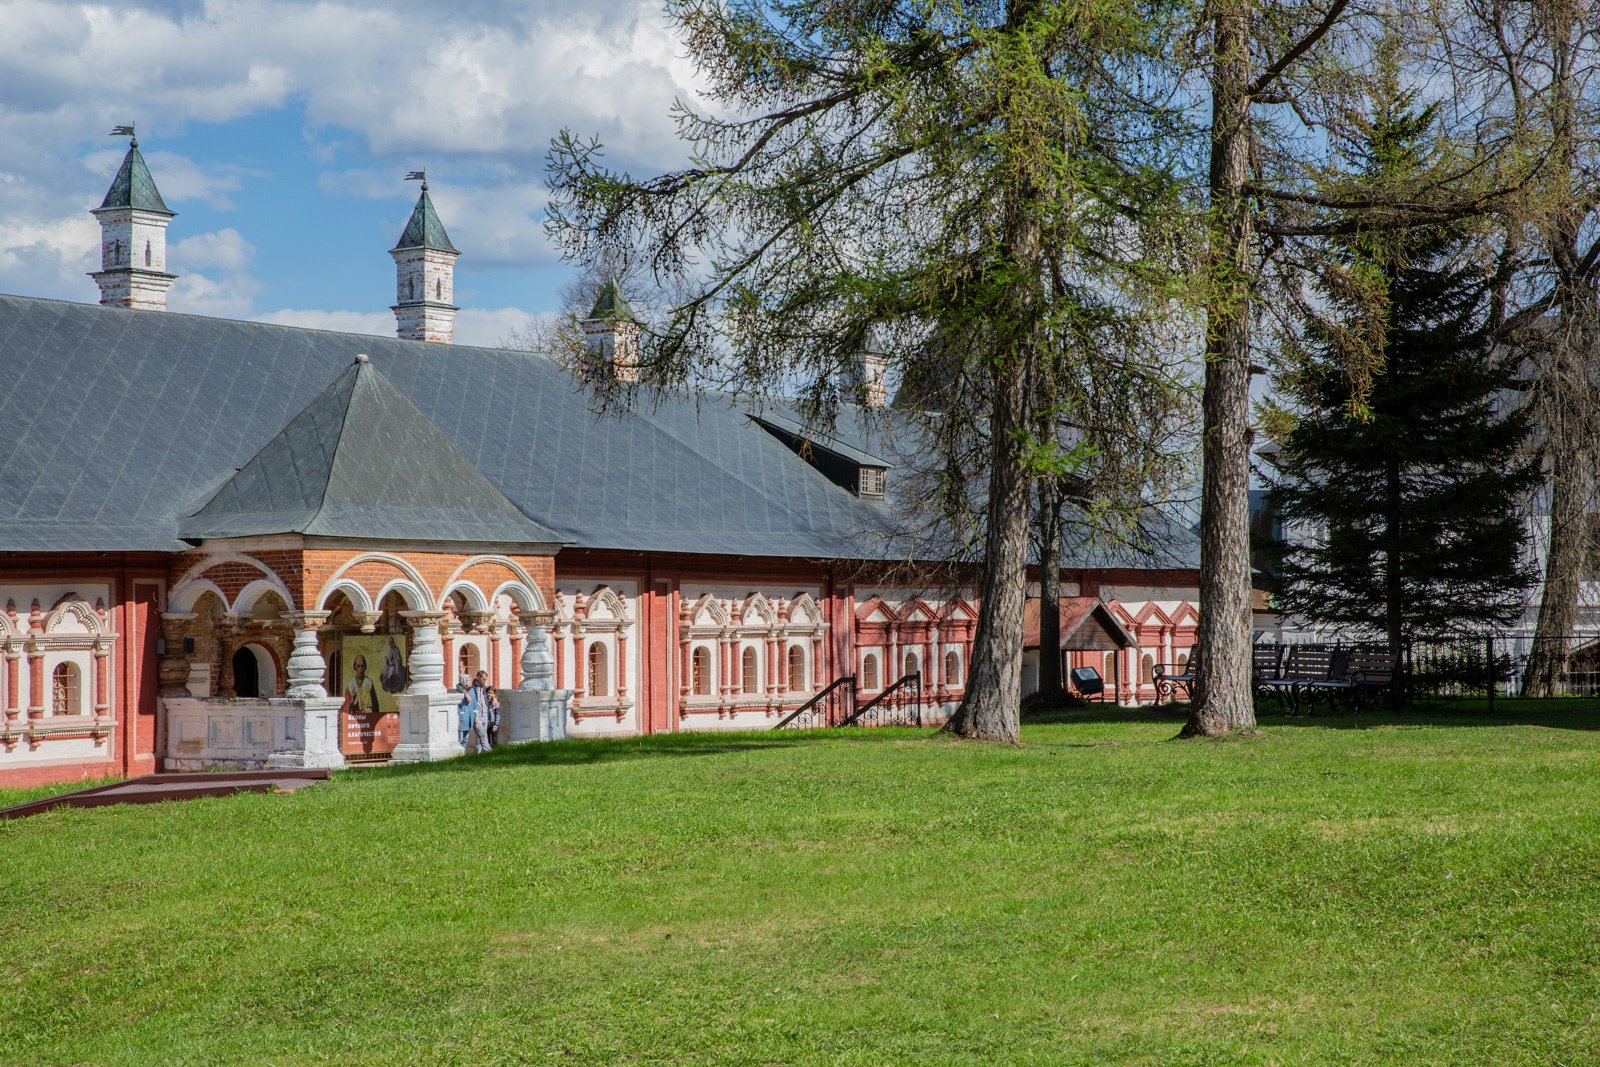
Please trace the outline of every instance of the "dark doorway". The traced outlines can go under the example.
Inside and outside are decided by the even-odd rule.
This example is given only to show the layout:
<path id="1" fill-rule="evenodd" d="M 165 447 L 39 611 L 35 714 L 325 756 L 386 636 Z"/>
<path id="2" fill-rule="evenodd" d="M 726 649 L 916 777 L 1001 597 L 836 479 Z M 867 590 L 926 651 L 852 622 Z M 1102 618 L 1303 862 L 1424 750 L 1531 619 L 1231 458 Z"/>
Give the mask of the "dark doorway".
<path id="1" fill-rule="evenodd" d="M 234 692 L 237 697 L 245 697 L 256 698 L 260 696 L 260 682 L 257 658 L 250 648 L 241 648 L 235 652 L 232 659 L 233 681 Z"/>

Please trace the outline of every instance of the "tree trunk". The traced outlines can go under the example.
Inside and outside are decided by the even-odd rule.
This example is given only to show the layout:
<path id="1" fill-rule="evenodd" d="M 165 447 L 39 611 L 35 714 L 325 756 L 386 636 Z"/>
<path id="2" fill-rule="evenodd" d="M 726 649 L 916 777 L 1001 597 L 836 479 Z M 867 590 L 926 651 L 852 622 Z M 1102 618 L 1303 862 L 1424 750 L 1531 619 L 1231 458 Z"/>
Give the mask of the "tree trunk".
<path id="1" fill-rule="evenodd" d="M 1587 515 L 1593 474 L 1592 420 L 1595 404 L 1588 371 L 1595 334 L 1595 290 L 1583 261 L 1581 225 L 1575 182 L 1579 165 L 1575 142 L 1574 78 L 1575 36 L 1582 14 L 1576 4 L 1559 0 L 1548 8 L 1551 45 L 1550 93 L 1552 177 L 1542 235 L 1555 276 L 1556 327 L 1540 376 L 1537 411 L 1545 445 L 1550 486 L 1549 536 L 1541 601 L 1524 687 L 1525 696 L 1549 696 L 1562 694 L 1583 576 L 1587 568 L 1590 541 Z"/>
<path id="2" fill-rule="evenodd" d="M 1249 387 L 1250 275 L 1252 256 L 1252 222 L 1245 187 L 1249 174 L 1251 132 L 1249 120 L 1249 5 L 1238 0 L 1220 0 L 1214 17 L 1213 124 L 1209 186 L 1211 215 L 1206 368 L 1202 401 L 1203 420 L 1200 603 L 1193 709 L 1179 737 L 1219 736 L 1255 725 L 1251 680 L 1251 592 L 1248 517 L 1248 471 L 1251 440 Z"/>
<path id="3" fill-rule="evenodd" d="M 1392 648 L 1399 649 L 1404 635 L 1404 578 L 1400 562 L 1402 537 L 1403 499 L 1399 457 L 1391 454 L 1386 463 L 1386 475 L 1384 575 L 1386 585 L 1385 594 L 1385 627 L 1387 640 Z"/>
<path id="4" fill-rule="evenodd" d="M 1547 467 L 1550 477 L 1550 510 L 1548 543 L 1543 591 L 1524 686 L 1525 696 L 1540 697 L 1562 695 L 1572 636 L 1575 629 L 1580 588 L 1589 553 L 1587 516 L 1590 451 L 1576 439 L 1577 430 L 1555 419 L 1547 431 Z"/>
<path id="5" fill-rule="evenodd" d="M 1064 700 L 1066 694 L 1063 683 L 1060 624 L 1060 550 L 1062 527 L 1062 487 L 1059 479 L 1047 477 L 1040 480 L 1038 493 L 1039 501 L 1038 534 L 1040 547 L 1039 648 L 1039 693 L 1046 698 Z"/>
<path id="6" fill-rule="evenodd" d="M 1021 672 L 1029 517 L 1030 476 L 1021 453 L 1027 390 L 1026 374 L 1019 372 L 996 376 L 993 387 L 991 422 L 991 458 L 984 569 L 970 671 L 964 695 L 946 729 L 957 736 L 1014 744 L 1019 740 Z"/>

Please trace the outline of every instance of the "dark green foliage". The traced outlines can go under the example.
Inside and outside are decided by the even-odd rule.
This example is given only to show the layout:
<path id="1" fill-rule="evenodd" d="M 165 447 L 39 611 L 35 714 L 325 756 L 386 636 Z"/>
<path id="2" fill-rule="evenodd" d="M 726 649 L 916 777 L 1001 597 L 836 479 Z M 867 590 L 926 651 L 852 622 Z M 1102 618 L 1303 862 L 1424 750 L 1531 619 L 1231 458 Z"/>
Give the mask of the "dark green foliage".
<path id="1" fill-rule="evenodd" d="M 1327 240 L 1327 266 L 1304 313 L 1306 344 L 1282 383 L 1303 408 L 1284 445 L 1270 502 L 1289 528 L 1288 542 L 1275 545 L 1275 607 L 1320 623 L 1373 626 L 1394 642 L 1416 634 L 1474 629 L 1514 616 L 1529 581 L 1520 508 L 1535 477 L 1526 414 L 1510 385 L 1511 369 L 1497 354 L 1487 333 L 1485 273 L 1470 257 L 1469 235 L 1461 226 L 1436 226 L 1397 232 L 1360 231 Z M 1379 111 L 1357 151 L 1367 185 L 1392 188 L 1429 169 L 1439 151 L 1430 141 L 1431 112 L 1409 111 L 1403 101 Z"/>

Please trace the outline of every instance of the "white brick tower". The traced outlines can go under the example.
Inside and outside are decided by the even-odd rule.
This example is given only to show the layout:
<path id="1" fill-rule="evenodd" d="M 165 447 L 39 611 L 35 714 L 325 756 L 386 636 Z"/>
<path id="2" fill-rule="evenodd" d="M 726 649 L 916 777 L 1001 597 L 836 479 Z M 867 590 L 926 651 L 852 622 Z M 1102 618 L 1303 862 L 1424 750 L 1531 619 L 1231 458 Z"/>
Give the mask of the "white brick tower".
<path id="1" fill-rule="evenodd" d="M 861 353 L 857 358 L 853 373 L 853 380 L 848 383 L 857 391 L 858 400 L 862 406 L 875 409 L 885 407 L 888 401 L 886 376 L 887 360 L 883 355 L 872 353 Z"/>
<path id="2" fill-rule="evenodd" d="M 622 292 L 617 278 L 613 275 L 604 284 L 589 315 L 580 322 L 595 369 L 602 372 L 608 368 L 619 382 L 637 383 L 639 379 L 639 343 L 640 323 Z"/>
<path id="3" fill-rule="evenodd" d="M 166 271 L 166 227 L 175 214 L 167 209 L 134 139 L 101 205 L 92 211 L 101 227 L 102 269 L 90 274 L 100 288 L 102 305 L 159 311 L 166 309 L 168 292 L 177 276 Z"/>
<path id="4" fill-rule="evenodd" d="M 453 337 L 453 320 L 459 308 L 453 304 L 453 266 L 460 253 L 454 248 L 434 209 L 424 179 L 418 201 L 399 241 L 390 253 L 396 264 L 397 302 L 392 308 L 397 320 L 397 333 L 400 338 L 449 344 Z"/>

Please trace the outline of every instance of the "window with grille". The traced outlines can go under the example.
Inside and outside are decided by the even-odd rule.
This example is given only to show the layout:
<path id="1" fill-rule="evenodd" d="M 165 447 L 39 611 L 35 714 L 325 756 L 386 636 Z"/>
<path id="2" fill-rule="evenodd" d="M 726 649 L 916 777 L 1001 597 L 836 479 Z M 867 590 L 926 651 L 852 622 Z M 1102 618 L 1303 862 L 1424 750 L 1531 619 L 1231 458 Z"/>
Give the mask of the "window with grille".
<path id="1" fill-rule="evenodd" d="M 788 656 L 788 668 L 789 674 L 788 687 L 791 692 L 802 692 L 808 690 L 805 652 L 800 646 L 794 646 L 789 649 Z"/>
<path id="2" fill-rule="evenodd" d="M 861 467 L 859 471 L 859 478 L 858 482 L 860 495 L 870 497 L 885 497 L 886 473 L 885 468 L 873 467 Z"/>
<path id="3" fill-rule="evenodd" d="M 588 694 L 595 697 L 603 697 L 609 694 L 608 649 L 605 644 L 597 642 L 590 645 L 587 653 L 588 663 Z"/>
<path id="4" fill-rule="evenodd" d="M 960 656 L 956 651 L 951 650 L 946 653 L 944 662 L 945 684 L 951 686 L 961 686 L 961 673 Z"/>
<path id="5" fill-rule="evenodd" d="M 692 655 L 692 690 L 695 695 L 706 696 L 711 695 L 711 656 L 708 648 L 702 646 L 695 649 Z"/>
<path id="6" fill-rule="evenodd" d="M 861 688 L 865 690 L 876 690 L 880 688 L 879 675 L 879 663 L 878 656 L 873 653 L 868 653 L 863 657 L 861 676 Z"/>
<path id="7" fill-rule="evenodd" d="M 741 673 L 741 680 L 742 688 L 745 693 L 756 693 L 760 692 L 758 656 L 755 648 L 747 648 L 742 652 Z"/>
<path id="8" fill-rule="evenodd" d="M 60 663 L 52 671 L 52 714 L 65 716 L 81 714 L 81 689 L 79 668 L 73 663 Z"/>

